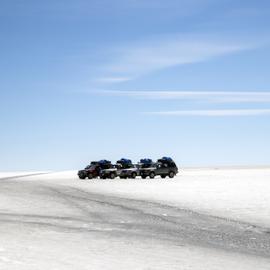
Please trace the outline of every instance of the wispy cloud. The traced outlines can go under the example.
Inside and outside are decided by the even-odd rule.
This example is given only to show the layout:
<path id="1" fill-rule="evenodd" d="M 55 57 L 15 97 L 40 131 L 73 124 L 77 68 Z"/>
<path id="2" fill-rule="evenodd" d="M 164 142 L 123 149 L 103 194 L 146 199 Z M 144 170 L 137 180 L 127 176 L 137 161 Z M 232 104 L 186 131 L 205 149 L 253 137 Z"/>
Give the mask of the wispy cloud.
<path id="1" fill-rule="evenodd" d="M 193 101 L 205 102 L 228 103 L 244 103 L 242 102 L 253 103 L 259 102 L 263 103 L 270 102 L 270 92 L 243 91 L 243 92 L 238 91 L 234 92 L 230 91 L 227 92 L 223 91 L 109 91 L 103 90 L 96 93 L 115 96 L 120 96 L 133 98 L 148 99 L 174 100 Z"/>
<path id="2" fill-rule="evenodd" d="M 119 83 L 128 81 L 132 79 L 133 78 L 127 77 L 103 77 L 96 79 L 97 82 L 104 83 Z"/>
<path id="3" fill-rule="evenodd" d="M 144 112 L 143 114 L 151 115 L 168 116 L 177 116 L 181 117 L 188 116 L 211 117 L 215 117 L 236 116 L 255 116 L 270 115 L 270 109 L 230 109 L 226 110 L 191 110 L 173 111 L 169 111 L 149 112 Z"/>
<path id="4" fill-rule="evenodd" d="M 132 44 L 124 46 L 120 46 L 112 52 L 111 60 L 104 67 L 103 72 L 108 76 L 125 77 L 134 78 L 159 70 L 175 66 L 200 62 L 208 60 L 215 57 L 233 53 L 252 48 L 251 44 L 230 41 L 221 39 L 215 39 L 208 37 L 196 36 L 198 37 L 179 35 L 168 35 L 166 36 L 160 36 L 147 40 L 132 43 Z"/>

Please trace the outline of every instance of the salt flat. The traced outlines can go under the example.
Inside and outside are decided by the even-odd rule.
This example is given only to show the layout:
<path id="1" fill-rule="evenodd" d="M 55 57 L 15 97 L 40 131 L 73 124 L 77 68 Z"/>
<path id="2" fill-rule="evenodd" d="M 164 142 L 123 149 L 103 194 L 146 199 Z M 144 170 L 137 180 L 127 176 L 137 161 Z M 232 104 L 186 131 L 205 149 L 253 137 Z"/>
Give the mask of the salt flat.
<path id="1" fill-rule="evenodd" d="M 234 219 L 261 226 L 270 227 L 270 168 L 221 168 L 209 169 L 205 168 L 201 169 L 187 169 L 181 170 L 177 177 L 172 180 L 167 178 L 165 179 L 156 178 L 153 180 L 148 179 L 144 180 L 138 178 L 135 180 L 101 180 L 97 179 L 93 180 L 77 180 L 76 171 L 62 172 L 45 175 L 38 178 L 39 180 L 51 182 L 61 185 L 68 185 L 103 194 L 112 195 L 128 198 L 148 200 L 159 202 L 198 212 L 221 217 Z"/>
<path id="2" fill-rule="evenodd" d="M 270 269 L 270 197 L 270 168 L 227 168 L 225 169 L 183 169 L 175 179 L 151 179 L 78 180 L 75 171 L 62 172 L 34 175 L 26 172 L 27 177 L 9 178 L 17 174 L 0 175 L 0 269 L 150 269 Z"/>

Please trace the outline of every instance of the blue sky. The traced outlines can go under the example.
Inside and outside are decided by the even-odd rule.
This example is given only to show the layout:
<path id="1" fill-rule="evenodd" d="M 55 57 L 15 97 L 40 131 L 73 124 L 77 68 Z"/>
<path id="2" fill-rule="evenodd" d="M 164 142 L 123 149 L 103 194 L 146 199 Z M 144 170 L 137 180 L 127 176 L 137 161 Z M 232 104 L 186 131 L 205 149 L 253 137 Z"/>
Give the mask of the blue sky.
<path id="1" fill-rule="evenodd" d="M 106 158 L 113 160 L 124 157 L 137 161 L 142 157 L 172 156 L 182 166 L 235 165 L 270 165 L 270 67 L 270 5 L 269 1 L 195 0 L 148 0 L 87 0 L 50 0 L 44 1 L 0 0 L 0 103 L 1 143 L 0 170 L 51 170 L 74 169 L 84 166 L 91 160 Z"/>

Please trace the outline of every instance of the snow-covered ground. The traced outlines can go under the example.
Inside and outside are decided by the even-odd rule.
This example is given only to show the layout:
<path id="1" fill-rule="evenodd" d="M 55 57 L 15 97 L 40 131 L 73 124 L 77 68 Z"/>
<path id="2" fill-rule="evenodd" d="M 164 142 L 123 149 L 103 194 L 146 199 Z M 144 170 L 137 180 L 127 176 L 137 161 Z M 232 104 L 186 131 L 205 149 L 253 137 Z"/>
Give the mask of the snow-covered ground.
<path id="1" fill-rule="evenodd" d="M 76 172 L 72 171 L 28 176 L 33 173 L 25 172 L 26 177 L 12 178 L 13 174 L 0 174 L 0 269 L 24 270 L 41 269 L 164 269 L 270 269 L 270 192 L 270 168 L 254 168 L 228 169 L 185 169 L 174 179 L 169 179 L 101 180 L 78 180 Z"/>
<path id="2" fill-rule="evenodd" d="M 20 172 L 14 173 L 16 172 L 0 172 L 0 180 L 2 178 L 15 176 L 16 175 L 22 175 L 26 172 Z"/>
<path id="3" fill-rule="evenodd" d="M 46 173 L 42 171 L 42 172 L 37 171 L 33 172 L 25 171 L 18 171 L 16 172 L 0 172 L 0 179 L 14 177 L 18 177 L 28 175 L 43 173 Z"/>
<path id="4" fill-rule="evenodd" d="M 68 185 L 99 193 L 129 198 L 155 201 L 178 207 L 216 216 L 234 219 L 261 226 L 270 227 L 270 167 L 268 168 L 249 168 L 232 169 L 228 168 L 218 169 L 185 169 L 179 173 L 177 177 L 172 180 L 167 178 L 163 179 L 157 178 L 153 180 L 148 179 L 144 180 L 138 178 L 135 180 L 98 180 L 100 179 L 82 181 L 78 179 L 75 171 L 62 172 L 42 176 L 38 178 L 44 181 L 52 181 L 58 184 Z"/>

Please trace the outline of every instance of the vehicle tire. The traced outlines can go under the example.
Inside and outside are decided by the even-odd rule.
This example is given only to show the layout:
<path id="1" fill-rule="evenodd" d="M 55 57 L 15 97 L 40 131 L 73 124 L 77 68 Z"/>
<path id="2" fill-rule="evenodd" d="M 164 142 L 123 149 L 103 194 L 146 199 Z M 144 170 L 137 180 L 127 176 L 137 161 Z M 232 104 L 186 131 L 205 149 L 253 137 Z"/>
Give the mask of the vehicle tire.
<path id="1" fill-rule="evenodd" d="M 170 173 L 169 171 L 169 176 L 170 178 L 174 178 L 175 174 L 172 170 Z"/>
<path id="2" fill-rule="evenodd" d="M 93 174 L 91 173 L 88 174 L 88 179 L 93 179 Z"/>
<path id="3" fill-rule="evenodd" d="M 155 173 L 154 172 L 150 172 L 149 176 L 152 180 L 155 176 Z"/>
<path id="4" fill-rule="evenodd" d="M 146 176 L 141 176 L 142 179 L 146 179 Z"/>
<path id="5" fill-rule="evenodd" d="M 116 177 L 115 173 L 111 173 L 110 175 L 110 179 L 114 179 Z"/>
<path id="6" fill-rule="evenodd" d="M 136 172 L 132 172 L 131 174 L 131 178 L 134 179 L 135 179 L 137 175 Z"/>
<path id="7" fill-rule="evenodd" d="M 166 175 L 161 175 L 161 178 L 166 178 Z"/>
<path id="8" fill-rule="evenodd" d="M 83 180 L 87 177 L 84 176 L 79 176 L 79 179 Z"/>

